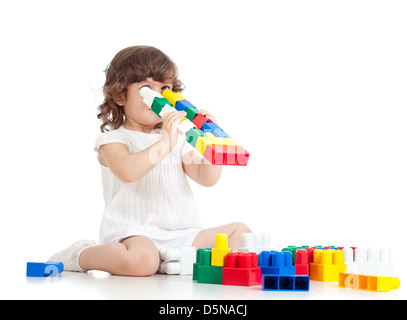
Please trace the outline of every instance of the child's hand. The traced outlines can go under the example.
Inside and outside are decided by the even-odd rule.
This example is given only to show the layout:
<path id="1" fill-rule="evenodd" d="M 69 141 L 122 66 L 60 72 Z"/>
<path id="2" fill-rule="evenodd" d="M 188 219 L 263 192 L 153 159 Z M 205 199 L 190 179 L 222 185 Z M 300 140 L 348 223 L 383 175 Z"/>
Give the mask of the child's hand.
<path id="1" fill-rule="evenodd" d="M 204 109 L 200 109 L 202 110 L 199 110 L 198 114 L 200 114 L 204 116 L 213 122 L 217 124 L 218 124 L 217 121 L 216 117 L 211 113 L 208 111 Z"/>
<path id="2" fill-rule="evenodd" d="M 162 132 L 162 136 L 161 140 L 167 144 L 168 144 L 170 151 L 177 144 L 178 140 L 178 131 L 177 127 L 180 121 L 186 116 L 186 112 L 182 111 L 173 111 L 175 112 L 170 112 L 165 114 L 163 117 Z"/>

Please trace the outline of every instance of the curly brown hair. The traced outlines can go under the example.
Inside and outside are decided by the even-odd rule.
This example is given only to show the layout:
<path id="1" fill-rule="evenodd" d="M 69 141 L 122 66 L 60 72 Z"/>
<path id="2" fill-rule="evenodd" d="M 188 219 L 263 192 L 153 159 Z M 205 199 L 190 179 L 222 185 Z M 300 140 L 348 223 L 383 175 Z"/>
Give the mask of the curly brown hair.
<path id="1" fill-rule="evenodd" d="M 106 78 L 103 88 L 104 100 L 102 104 L 97 107 L 98 112 L 97 116 L 102 122 L 100 128 L 101 132 L 117 129 L 124 123 L 124 109 L 116 102 L 121 94 L 126 94 L 128 86 L 133 83 L 143 81 L 150 77 L 157 81 L 162 82 L 169 81 L 173 83 L 172 91 L 176 92 L 180 92 L 184 89 L 184 85 L 178 78 L 178 69 L 174 62 L 165 54 L 157 48 L 149 46 L 131 46 L 118 52 L 105 70 Z"/>

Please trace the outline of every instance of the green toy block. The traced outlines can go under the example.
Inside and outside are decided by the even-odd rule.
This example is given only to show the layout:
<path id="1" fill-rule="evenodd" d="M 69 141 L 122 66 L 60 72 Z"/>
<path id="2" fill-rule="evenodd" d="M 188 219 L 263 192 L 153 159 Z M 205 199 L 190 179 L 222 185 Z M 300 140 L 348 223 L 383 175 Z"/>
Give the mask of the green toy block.
<path id="1" fill-rule="evenodd" d="M 211 266 L 211 248 L 207 249 L 199 249 L 197 252 L 197 261 L 193 267 L 193 280 L 195 280 L 199 283 L 222 284 L 223 271 L 223 267 Z"/>
<path id="2" fill-rule="evenodd" d="M 223 267 L 213 266 L 199 266 L 198 269 L 198 277 L 197 282 L 199 283 L 218 284 L 222 284 L 223 271 Z"/>
<path id="3" fill-rule="evenodd" d="M 189 143 L 195 148 L 196 143 L 199 136 L 205 136 L 205 134 L 204 132 L 200 130 L 195 128 L 191 128 L 186 134 L 186 139 L 188 143 Z"/>
<path id="4" fill-rule="evenodd" d="M 195 117 L 198 113 L 199 110 L 196 108 L 190 107 L 186 107 L 185 111 L 186 111 L 187 114 L 186 117 L 188 119 L 191 121 L 193 121 Z"/>
<path id="5" fill-rule="evenodd" d="M 167 105 L 174 106 L 165 98 L 156 97 L 153 101 L 152 108 L 153 112 L 154 112 L 158 115 L 159 115 L 161 111 L 164 106 L 164 105 L 169 104 Z"/>

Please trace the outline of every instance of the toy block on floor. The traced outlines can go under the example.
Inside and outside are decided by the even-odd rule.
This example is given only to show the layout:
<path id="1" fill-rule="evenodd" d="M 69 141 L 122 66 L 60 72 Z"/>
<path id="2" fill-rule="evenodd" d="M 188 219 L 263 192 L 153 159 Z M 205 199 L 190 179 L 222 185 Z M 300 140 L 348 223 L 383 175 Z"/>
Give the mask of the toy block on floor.
<path id="1" fill-rule="evenodd" d="M 380 250 L 377 248 L 371 248 L 367 249 L 363 248 L 355 248 L 355 251 L 351 248 L 344 248 L 343 250 L 345 254 L 345 263 L 348 267 L 347 268 L 348 273 L 379 276 L 393 276 L 394 270 L 394 266 L 391 260 L 391 250 L 388 248 L 381 248 Z"/>
<path id="2" fill-rule="evenodd" d="M 266 291 L 309 291 L 309 286 L 310 280 L 309 276 L 299 275 L 294 275 L 288 276 L 278 275 L 262 274 L 262 289 Z"/>
<path id="3" fill-rule="evenodd" d="M 341 287 L 351 289 L 372 291 L 379 292 L 385 292 L 389 291 L 393 289 L 398 289 L 400 286 L 400 281 L 397 277 L 379 276 L 373 276 L 356 274 L 346 273 L 339 273 L 338 286 Z"/>
<path id="4" fill-rule="evenodd" d="M 193 270 L 193 280 L 195 280 L 199 283 L 218 284 L 222 284 L 222 271 L 223 267 L 211 266 L 211 261 L 212 249 L 199 249 L 197 252 L 197 261 L 194 265 Z"/>
<path id="5" fill-rule="evenodd" d="M 262 251 L 259 256 L 259 265 L 261 268 L 261 274 L 286 275 L 295 275 L 295 268 L 292 264 L 292 256 L 291 252 L 287 251 L 282 252 L 276 251 Z"/>
<path id="6" fill-rule="evenodd" d="M 159 251 L 162 262 L 160 264 L 160 273 L 186 275 L 193 274 L 193 265 L 196 261 L 196 247 L 175 247 L 173 248 L 164 248 Z"/>
<path id="7" fill-rule="evenodd" d="M 329 250 L 315 249 L 313 255 L 313 261 L 310 265 L 310 280 L 324 281 L 329 282 L 338 281 L 339 273 L 341 272 L 345 272 L 346 266 L 344 263 L 344 252 L 340 250 L 327 249 Z"/>
<path id="8" fill-rule="evenodd" d="M 225 259 L 226 255 L 232 250 L 228 247 L 228 238 L 226 234 L 217 234 L 215 240 L 215 248 L 212 249 L 211 262 L 211 266 L 215 266 L 222 267 L 225 265 Z"/>
<path id="9" fill-rule="evenodd" d="M 44 263 L 36 262 L 27 262 L 26 275 L 28 277 L 42 277 L 55 276 L 63 272 L 64 268 L 64 266 L 62 262 L 56 261 L 48 261 Z"/>
<path id="10" fill-rule="evenodd" d="M 231 252 L 226 255 L 226 259 L 225 266 L 223 269 L 223 285 L 250 286 L 261 285 L 261 270 L 258 266 L 258 257 L 256 253 L 252 252 L 248 253 L 243 253 Z"/>
<path id="11" fill-rule="evenodd" d="M 260 233 L 243 233 L 241 236 L 241 247 L 239 247 L 239 251 L 242 252 L 256 252 L 254 253 L 259 254 L 263 251 L 267 251 L 271 250 L 271 247 L 270 234 L 262 232 L 258 232 Z"/>

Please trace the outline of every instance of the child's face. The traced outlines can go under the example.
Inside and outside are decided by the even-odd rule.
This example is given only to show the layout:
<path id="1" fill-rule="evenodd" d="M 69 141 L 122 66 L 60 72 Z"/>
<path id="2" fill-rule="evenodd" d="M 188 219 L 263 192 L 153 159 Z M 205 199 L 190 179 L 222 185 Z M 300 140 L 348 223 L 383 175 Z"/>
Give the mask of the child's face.
<path id="1" fill-rule="evenodd" d="M 142 87 L 147 86 L 152 90 L 160 93 L 168 88 L 172 90 L 172 84 L 170 81 L 166 82 L 160 82 L 156 81 L 151 78 L 147 78 L 146 80 L 129 85 L 127 89 L 127 95 L 120 98 L 118 102 L 124 108 L 125 118 L 124 126 L 129 129 L 144 131 L 149 131 L 153 130 L 155 125 L 159 123 L 161 120 L 143 101 L 143 99 L 139 92 Z"/>

